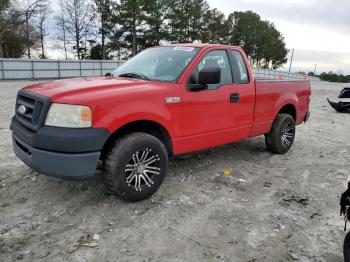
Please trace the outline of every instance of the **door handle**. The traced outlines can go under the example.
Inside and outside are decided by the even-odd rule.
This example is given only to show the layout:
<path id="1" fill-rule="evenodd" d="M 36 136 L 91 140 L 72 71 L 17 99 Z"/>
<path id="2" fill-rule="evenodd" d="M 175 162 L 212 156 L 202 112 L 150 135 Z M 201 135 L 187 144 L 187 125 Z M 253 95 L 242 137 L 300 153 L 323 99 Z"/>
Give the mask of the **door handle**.
<path id="1" fill-rule="evenodd" d="M 239 102 L 240 98 L 240 95 L 237 93 L 233 93 L 235 94 L 231 94 L 230 97 L 230 103 L 235 103 Z"/>

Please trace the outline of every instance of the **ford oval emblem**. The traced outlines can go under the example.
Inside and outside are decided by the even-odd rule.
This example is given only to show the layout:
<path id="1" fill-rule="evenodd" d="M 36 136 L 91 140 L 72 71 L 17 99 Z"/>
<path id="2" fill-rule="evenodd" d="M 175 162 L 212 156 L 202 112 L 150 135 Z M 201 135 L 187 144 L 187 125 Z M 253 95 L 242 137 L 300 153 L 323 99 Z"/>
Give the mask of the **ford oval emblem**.
<path id="1" fill-rule="evenodd" d="M 18 112 L 21 114 L 25 114 L 27 112 L 27 108 L 23 105 L 20 105 L 18 108 Z"/>

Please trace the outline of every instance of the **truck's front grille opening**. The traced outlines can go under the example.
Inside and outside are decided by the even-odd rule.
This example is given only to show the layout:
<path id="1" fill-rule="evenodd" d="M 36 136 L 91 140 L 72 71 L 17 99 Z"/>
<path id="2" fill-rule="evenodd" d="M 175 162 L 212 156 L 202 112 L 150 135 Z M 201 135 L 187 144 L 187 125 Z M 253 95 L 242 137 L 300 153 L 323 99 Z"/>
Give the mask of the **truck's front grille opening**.
<path id="1" fill-rule="evenodd" d="M 35 131 L 39 128 L 40 120 L 44 106 L 45 102 L 35 96 L 35 94 L 30 94 L 30 95 L 24 92 L 20 92 L 17 97 L 16 106 L 16 119 L 22 124 L 28 128 L 34 131 Z"/>
<path id="2" fill-rule="evenodd" d="M 27 148 L 21 144 L 16 140 L 15 141 L 16 145 L 23 151 L 24 151 L 26 154 L 31 155 L 31 151 Z"/>

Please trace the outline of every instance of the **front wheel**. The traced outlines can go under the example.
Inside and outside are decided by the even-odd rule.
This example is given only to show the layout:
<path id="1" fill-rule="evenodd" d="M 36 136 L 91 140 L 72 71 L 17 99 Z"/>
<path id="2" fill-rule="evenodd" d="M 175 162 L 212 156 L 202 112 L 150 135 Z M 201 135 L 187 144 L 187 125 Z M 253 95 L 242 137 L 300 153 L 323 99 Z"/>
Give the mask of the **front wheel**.
<path id="1" fill-rule="evenodd" d="M 288 114 L 278 114 L 273 124 L 271 131 L 266 135 L 265 134 L 265 139 L 267 150 L 273 153 L 278 154 L 283 154 L 287 152 L 291 147 L 294 141 L 296 130 L 294 118 Z"/>
<path id="2" fill-rule="evenodd" d="M 118 139 L 112 148 L 106 156 L 103 168 L 103 172 L 105 184 L 108 190 L 123 199 L 129 201 L 139 201 L 147 198 L 157 191 L 167 173 L 168 165 L 168 157 L 167 152 L 162 142 L 155 137 L 144 133 L 132 133 Z"/>

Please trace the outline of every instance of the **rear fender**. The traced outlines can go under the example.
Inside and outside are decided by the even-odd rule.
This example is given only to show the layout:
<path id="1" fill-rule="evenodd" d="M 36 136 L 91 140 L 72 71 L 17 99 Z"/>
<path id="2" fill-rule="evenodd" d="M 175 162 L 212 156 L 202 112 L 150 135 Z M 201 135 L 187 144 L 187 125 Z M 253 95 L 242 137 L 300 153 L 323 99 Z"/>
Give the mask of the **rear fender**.
<path id="1" fill-rule="evenodd" d="M 298 118 L 300 118 L 298 111 L 299 111 L 297 106 L 299 102 L 299 100 L 296 94 L 291 92 L 286 92 L 288 93 L 283 93 L 277 100 L 275 104 L 274 109 L 275 114 L 274 115 L 274 119 L 275 119 L 282 108 L 287 105 L 293 105 L 296 111 L 296 122 L 298 122 Z"/>

